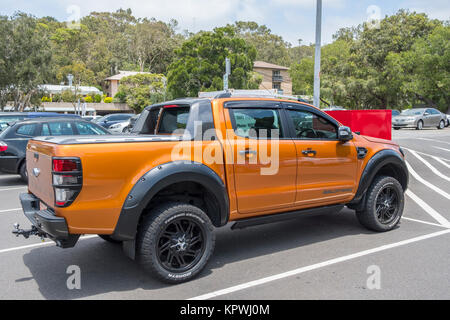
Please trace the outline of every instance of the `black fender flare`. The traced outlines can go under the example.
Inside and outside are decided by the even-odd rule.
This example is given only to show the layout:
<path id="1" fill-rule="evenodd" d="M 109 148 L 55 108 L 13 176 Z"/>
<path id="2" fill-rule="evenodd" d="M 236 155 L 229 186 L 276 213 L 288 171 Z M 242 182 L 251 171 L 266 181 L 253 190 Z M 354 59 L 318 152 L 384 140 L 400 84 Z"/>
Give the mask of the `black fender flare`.
<path id="1" fill-rule="evenodd" d="M 360 203 L 364 197 L 373 180 L 382 168 L 388 165 L 393 169 L 394 169 L 405 192 L 408 185 L 409 175 L 407 167 L 405 162 L 401 155 L 397 152 L 391 149 L 383 149 L 374 154 L 371 158 L 367 163 L 364 169 L 360 179 L 359 186 L 354 198 L 350 203 L 350 205 L 354 205 Z"/>
<path id="2" fill-rule="evenodd" d="M 225 185 L 221 178 L 211 169 L 205 165 L 197 162 L 187 161 L 174 161 L 156 166 L 143 175 L 133 187 L 129 193 L 124 203 L 112 237 L 117 240 L 129 241 L 135 239 L 137 228 L 141 215 L 153 197 L 161 190 L 175 183 L 186 182 L 194 182 L 198 183 L 204 187 L 214 196 L 219 209 L 211 218 L 213 224 L 217 227 L 225 225 L 228 221 L 229 213 L 229 202 L 227 190 Z"/>

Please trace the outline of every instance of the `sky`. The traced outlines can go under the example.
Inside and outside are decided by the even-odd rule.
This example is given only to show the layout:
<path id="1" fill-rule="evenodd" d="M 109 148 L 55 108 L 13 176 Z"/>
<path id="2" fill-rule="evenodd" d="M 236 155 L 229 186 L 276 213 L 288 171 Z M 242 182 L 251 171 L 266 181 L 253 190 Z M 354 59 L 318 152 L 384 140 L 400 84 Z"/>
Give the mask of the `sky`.
<path id="1" fill-rule="evenodd" d="M 286 40 L 297 46 L 299 38 L 306 44 L 315 43 L 315 30 L 316 0 L 0 0 L 0 15 L 11 15 L 17 11 L 21 11 L 32 14 L 38 17 L 47 16 L 52 16 L 61 21 L 75 20 L 94 11 L 114 11 L 120 8 L 126 9 L 131 8 L 135 16 L 153 18 L 167 22 L 174 17 L 178 22 L 178 32 L 188 30 L 192 32 L 203 30 L 210 30 L 218 26 L 223 26 L 238 20 L 253 21 L 268 26 L 274 33 L 282 36 Z M 444 20 L 450 20 L 450 0 L 323 0 L 322 33 L 322 43 L 331 43 L 333 34 L 340 28 L 354 26 L 371 19 L 393 14 L 402 8 L 413 11 L 426 13 L 429 17 Z"/>

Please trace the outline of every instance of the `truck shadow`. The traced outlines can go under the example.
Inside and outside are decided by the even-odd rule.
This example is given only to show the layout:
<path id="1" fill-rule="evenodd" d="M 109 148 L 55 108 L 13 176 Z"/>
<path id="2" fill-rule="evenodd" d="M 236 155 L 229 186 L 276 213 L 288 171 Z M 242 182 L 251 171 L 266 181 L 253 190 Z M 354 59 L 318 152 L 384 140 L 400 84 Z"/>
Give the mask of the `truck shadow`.
<path id="1" fill-rule="evenodd" d="M 107 294 L 106 299 L 124 299 L 120 292 L 140 289 L 139 293 L 133 292 L 126 298 L 133 299 L 184 299 L 182 292 L 193 295 L 198 293 L 191 289 L 203 285 L 207 291 L 209 281 L 218 281 L 211 276 L 212 271 L 228 264 L 304 246 L 314 243 L 322 242 L 345 236 L 365 234 L 373 234 L 359 225 L 352 211 L 345 209 L 340 214 L 318 217 L 311 217 L 270 224 L 231 232 L 230 225 L 218 230 L 215 251 L 209 263 L 199 277 L 190 282 L 177 285 L 167 285 L 156 280 L 141 269 L 138 264 L 124 256 L 120 245 L 115 245 L 96 238 L 81 240 L 75 248 L 65 250 L 55 247 L 44 247 L 32 250 L 23 256 L 24 263 L 29 269 L 39 288 L 40 292 L 45 299 L 56 299 L 103 298 L 99 295 Z M 70 274 L 66 273 L 67 268 L 72 265 L 79 266 L 81 271 L 81 290 L 68 290 L 67 283 Z M 215 271 L 215 277 L 219 271 Z"/>
<path id="2" fill-rule="evenodd" d="M 0 173 L 0 188 L 3 187 L 13 187 L 26 186 L 26 183 L 24 182 L 20 179 L 20 175 L 13 175 Z"/>

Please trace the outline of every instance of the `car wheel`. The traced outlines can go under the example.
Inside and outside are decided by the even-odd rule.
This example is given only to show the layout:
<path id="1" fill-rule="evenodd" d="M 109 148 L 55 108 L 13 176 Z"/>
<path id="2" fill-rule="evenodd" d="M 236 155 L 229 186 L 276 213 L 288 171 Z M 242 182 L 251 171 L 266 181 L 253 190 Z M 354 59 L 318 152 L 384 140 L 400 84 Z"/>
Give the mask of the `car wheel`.
<path id="1" fill-rule="evenodd" d="M 19 173 L 21 177 L 21 180 L 27 183 L 28 181 L 28 174 L 26 168 L 26 161 L 23 161 L 23 162 L 20 167 L 19 169 Z"/>
<path id="2" fill-rule="evenodd" d="M 398 127 L 394 127 L 394 130 L 400 130 L 402 128 Z"/>
<path id="3" fill-rule="evenodd" d="M 418 130 L 422 130 L 423 128 L 423 122 L 424 121 L 420 120 L 419 121 L 417 124 L 416 129 Z"/>
<path id="4" fill-rule="evenodd" d="M 99 235 L 101 234 L 97 235 L 104 240 L 111 243 L 117 244 L 121 244 L 122 242 L 123 241 L 113 239 L 110 235 Z"/>
<path id="5" fill-rule="evenodd" d="M 445 124 L 444 120 L 441 120 L 439 124 L 438 129 L 444 129 L 445 128 Z"/>
<path id="6" fill-rule="evenodd" d="M 399 223 L 404 209 L 404 192 L 402 187 L 398 181 L 395 178 L 387 176 L 379 176 L 374 181 L 367 192 L 365 208 L 362 210 L 356 212 L 357 220 L 367 229 L 379 232 L 383 232 L 391 230 Z"/>
<path id="7" fill-rule="evenodd" d="M 156 208 L 144 217 L 138 231 L 136 243 L 136 259 L 143 267 L 147 271 L 167 283 L 178 283 L 187 281 L 197 276 L 206 265 L 214 249 L 215 239 L 214 228 L 209 218 L 200 208 L 187 204 L 175 202 L 170 202 Z"/>

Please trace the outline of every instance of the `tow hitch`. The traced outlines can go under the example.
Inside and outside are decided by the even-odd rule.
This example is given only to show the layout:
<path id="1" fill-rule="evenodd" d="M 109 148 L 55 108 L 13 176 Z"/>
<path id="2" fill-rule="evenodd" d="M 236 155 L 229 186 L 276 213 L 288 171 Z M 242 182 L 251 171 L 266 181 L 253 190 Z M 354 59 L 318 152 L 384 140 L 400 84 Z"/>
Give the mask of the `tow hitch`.
<path id="1" fill-rule="evenodd" d="M 34 235 L 39 236 L 43 241 L 45 237 L 46 239 L 46 234 L 34 226 L 31 226 L 31 229 L 28 230 L 20 229 L 20 225 L 17 223 L 16 222 L 13 226 L 14 229 L 13 229 L 12 233 L 16 235 L 16 237 L 19 237 L 21 235 L 28 239 L 30 235 Z"/>

